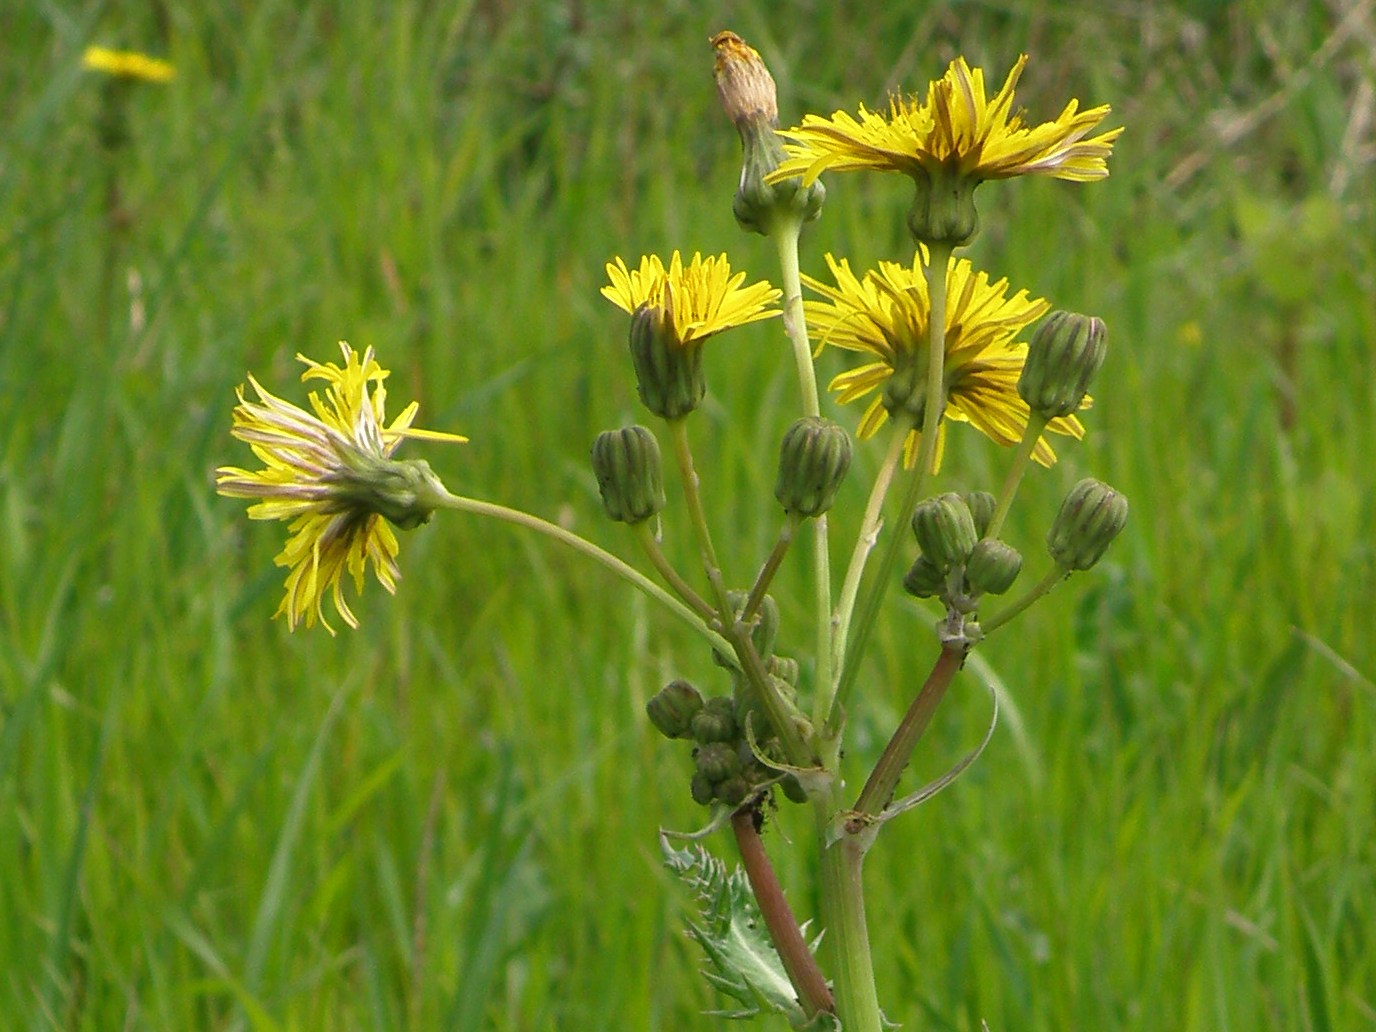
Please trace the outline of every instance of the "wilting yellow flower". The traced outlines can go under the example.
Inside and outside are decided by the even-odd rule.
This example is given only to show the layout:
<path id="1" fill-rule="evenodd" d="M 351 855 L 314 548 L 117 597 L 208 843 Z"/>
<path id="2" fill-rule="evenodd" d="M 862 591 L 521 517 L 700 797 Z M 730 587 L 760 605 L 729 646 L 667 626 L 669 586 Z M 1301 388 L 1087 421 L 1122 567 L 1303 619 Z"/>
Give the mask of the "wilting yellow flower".
<path id="1" fill-rule="evenodd" d="M 83 54 L 82 64 L 85 69 L 106 73 L 112 77 L 158 83 L 167 83 L 175 77 L 175 68 L 171 63 L 134 51 L 121 51 L 98 46 L 88 46 Z"/>
<path id="2" fill-rule="evenodd" d="M 829 119 L 813 115 L 806 116 L 802 125 L 783 131 L 789 157 L 770 178 L 801 175 L 807 183 L 826 170 L 876 169 L 898 171 L 913 175 L 955 174 L 981 180 L 1008 178 L 1021 175 L 1045 175 L 1072 181 L 1090 181 L 1108 176 L 1106 161 L 1122 128 L 1084 139 L 1111 111 L 1107 104 L 1082 111 L 1072 99 L 1054 121 L 1029 126 L 1012 109 L 1014 89 L 1028 58 L 1022 54 L 993 100 L 987 99 L 982 69 L 971 69 L 963 57 L 952 62 L 943 78 L 931 83 L 924 101 L 915 96 L 891 98 L 887 117 L 860 107 L 858 119 L 840 110 Z"/>
<path id="3" fill-rule="evenodd" d="M 290 630 L 303 620 L 308 628 L 318 620 L 334 634 L 321 609 L 325 594 L 330 591 L 336 611 L 351 628 L 359 626 L 342 593 L 342 577 L 347 569 L 360 593 L 369 561 L 382 587 L 393 593 L 399 576 L 397 540 L 388 519 L 407 530 L 429 519 L 435 494 L 444 490 L 425 462 L 398 462 L 391 458 L 404 438 L 464 442 L 466 437 L 411 427 L 419 405 L 413 401 L 389 425 L 385 424 L 385 371 L 369 348 L 360 356 L 342 341 L 343 367 L 296 356 L 308 367 L 301 380 L 321 379 L 328 383 L 323 398 L 313 391 L 308 394 L 313 414 L 273 395 L 249 375 L 257 400 L 248 400 L 241 385 L 233 418 L 232 436 L 247 443 L 267 468 L 254 471 L 228 466 L 217 470 L 217 492 L 228 497 L 259 499 L 247 512 L 252 519 L 289 521 L 289 540 L 274 562 L 289 569 L 285 596 L 275 615 L 286 615 Z"/>
<path id="4" fill-rule="evenodd" d="M 759 53 L 734 32 L 722 31 L 713 36 L 710 41 L 715 53 L 714 74 L 720 100 L 726 113 L 734 124 L 776 124 L 778 111 L 776 85 Z"/>
<path id="5" fill-rule="evenodd" d="M 804 282 L 827 300 L 809 300 L 804 303 L 809 332 L 819 348 L 829 345 L 874 356 L 877 360 L 837 375 L 829 385 L 843 404 L 877 392 L 862 417 L 857 432 L 862 439 L 874 435 L 892 414 L 903 411 L 916 428 L 921 422 L 928 359 L 930 308 L 925 270 L 927 251 L 920 248 L 911 267 L 888 261 L 858 280 L 846 260 L 825 256 L 836 282 L 834 287 L 804 275 Z M 937 449 L 940 456 L 946 420 L 967 422 L 1001 445 L 1017 444 L 1026 429 L 1030 410 L 1016 391 L 1027 352 L 1027 343 L 1014 340 L 1021 331 L 1049 309 L 1046 300 L 1030 298 L 1024 289 L 1009 298 L 1006 278 L 991 283 L 986 273 L 976 273 L 968 259 L 950 260 L 947 277 L 944 388 L 946 402 Z M 1074 416 L 1050 420 L 1047 429 L 1079 439 L 1084 428 Z M 1043 437 L 1032 454 L 1044 466 L 1055 462 L 1055 453 Z M 906 439 L 905 462 L 914 464 L 921 436 L 915 428 Z"/>
<path id="6" fill-rule="evenodd" d="M 699 343 L 727 329 L 780 315 L 780 309 L 769 307 L 780 299 L 781 292 L 763 280 L 742 288 L 747 275 L 742 271 L 732 274 L 726 254 L 704 259 L 697 252 L 686 268 L 676 249 L 666 270 L 658 255 L 642 256 L 638 269 L 629 270 L 620 256 L 605 266 L 610 283 L 601 289 L 602 295 L 632 315 L 642 304 L 663 311 L 676 341 L 681 345 Z"/>

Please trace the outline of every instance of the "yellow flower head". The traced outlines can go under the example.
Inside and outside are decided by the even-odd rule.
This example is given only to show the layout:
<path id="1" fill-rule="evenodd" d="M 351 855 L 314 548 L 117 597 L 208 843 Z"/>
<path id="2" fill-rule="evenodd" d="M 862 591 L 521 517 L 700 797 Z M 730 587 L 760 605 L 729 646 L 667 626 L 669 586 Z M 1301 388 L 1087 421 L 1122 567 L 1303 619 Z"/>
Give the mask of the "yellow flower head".
<path id="1" fill-rule="evenodd" d="M 82 64 L 85 69 L 102 72 L 116 78 L 164 84 L 175 78 L 175 67 L 167 61 L 151 57 L 140 52 L 115 50 L 98 46 L 88 46 L 83 55 Z"/>
<path id="2" fill-rule="evenodd" d="M 676 342 L 681 346 L 699 344 L 715 334 L 734 327 L 780 315 L 780 309 L 769 307 L 780 299 L 781 292 L 764 280 L 742 287 L 747 275 L 742 271 L 732 275 L 726 253 L 704 259 L 697 252 L 686 268 L 676 249 L 666 270 L 658 255 L 642 256 L 638 269 L 629 270 L 621 257 L 606 265 L 610 283 L 601 290 L 602 295 L 632 315 L 643 305 L 663 312 Z"/>
<path id="3" fill-rule="evenodd" d="M 271 394 L 249 375 L 256 401 L 246 399 L 243 387 L 238 388 L 231 435 L 249 444 L 266 468 L 254 471 L 228 466 L 217 470 L 217 492 L 224 496 L 259 500 L 247 510 L 251 519 L 289 521 L 290 536 L 274 563 L 289 569 L 285 596 L 275 615 L 286 615 L 290 630 L 303 620 L 308 628 L 318 620 L 334 634 L 321 609 L 326 593 L 331 592 L 336 611 L 351 628 L 359 626 L 342 593 L 342 576 L 347 569 L 360 593 L 369 561 L 382 587 L 393 593 L 399 575 L 397 538 L 384 516 L 408 528 L 428 519 L 425 494 L 441 487 L 425 463 L 395 462 L 391 457 L 404 438 L 464 442 L 466 437 L 411 427 L 419 405 L 413 401 L 389 425 L 385 424 L 385 371 L 368 348 L 361 357 L 342 341 L 343 367 L 296 356 L 308 366 L 301 380 L 321 379 L 328 383 L 323 396 L 311 391 L 311 413 Z"/>
<path id="4" fill-rule="evenodd" d="M 804 305 L 809 331 L 819 349 L 828 345 L 873 356 L 877 360 L 837 375 L 829 385 L 843 404 L 874 393 L 857 429 L 861 439 L 874 435 L 890 416 L 890 408 L 906 410 L 915 427 L 919 422 L 909 407 L 924 396 L 930 313 L 925 267 L 929 256 L 920 248 L 911 267 L 887 261 L 858 280 L 846 260 L 825 256 L 836 282 L 834 287 L 804 275 L 804 282 L 826 300 L 807 300 Z M 1014 341 L 1021 331 L 1049 309 L 1046 300 L 1030 298 L 1024 289 L 1009 298 L 1006 278 L 991 283 L 986 273 L 976 273 L 968 259 L 952 260 L 948 266 L 944 375 L 945 408 L 939 431 L 938 456 L 943 445 L 946 420 L 967 422 L 1002 446 L 1020 442 L 1031 410 L 1018 394 L 1017 384 L 1027 353 L 1027 343 Z M 1047 429 L 1079 439 L 1085 431 L 1076 417 L 1070 416 L 1051 420 Z M 921 435 L 915 428 L 906 439 L 905 460 L 910 467 L 916 460 Z M 1056 461 L 1051 445 L 1041 438 L 1032 455 L 1045 466 Z"/>
<path id="5" fill-rule="evenodd" d="M 952 62 L 943 78 L 931 83 L 924 101 L 915 96 L 891 98 L 887 116 L 860 107 L 858 119 L 840 110 L 829 119 L 813 115 L 806 116 L 802 125 L 781 132 L 788 157 L 770 179 L 801 175 L 808 183 L 826 170 L 874 169 L 899 171 L 912 175 L 956 174 L 982 181 L 1032 174 L 1076 181 L 1096 180 L 1108 176 L 1106 161 L 1122 128 L 1084 139 L 1111 111 L 1107 105 L 1081 111 L 1073 98 L 1054 121 L 1029 126 L 1012 108 L 1014 89 L 1028 58 L 1022 54 L 993 100 L 987 99 L 982 69 L 971 69 L 962 57 Z"/>

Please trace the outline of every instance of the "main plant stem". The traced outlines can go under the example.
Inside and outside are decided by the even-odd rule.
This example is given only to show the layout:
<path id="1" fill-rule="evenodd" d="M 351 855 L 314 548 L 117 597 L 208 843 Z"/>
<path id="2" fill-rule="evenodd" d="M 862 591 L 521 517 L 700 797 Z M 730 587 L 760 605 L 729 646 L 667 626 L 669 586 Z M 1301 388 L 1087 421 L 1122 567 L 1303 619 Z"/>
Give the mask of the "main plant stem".
<path id="1" fill-rule="evenodd" d="M 862 836 L 835 832 L 830 815 L 819 811 L 817 815 L 822 866 L 821 883 L 823 924 L 826 932 L 824 943 L 832 972 L 837 1014 L 846 1032 L 882 1032 L 883 1028 L 866 920 L 863 887 L 863 863 L 867 840 Z"/>

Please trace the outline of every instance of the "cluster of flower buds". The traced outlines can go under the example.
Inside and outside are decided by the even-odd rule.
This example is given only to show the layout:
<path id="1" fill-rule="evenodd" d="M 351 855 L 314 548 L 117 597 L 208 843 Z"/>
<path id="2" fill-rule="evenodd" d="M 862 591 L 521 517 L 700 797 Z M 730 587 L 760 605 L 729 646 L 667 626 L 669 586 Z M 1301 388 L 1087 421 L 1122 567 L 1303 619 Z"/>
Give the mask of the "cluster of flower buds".
<path id="1" fill-rule="evenodd" d="M 964 613 L 973 612 L 980 596 L 987 594 L 1002 594 L 1010 588 L 1021 570 L 1022 560 L 1018 551 L 1000 540 L 985 537 L 995 506 L 994 497 L 986 492 L 973 492 L 966 495 L 948 493 L 924 500 L 914 511 L 912 525 L 921 553 L 904 579 L 905 590 L 919 597 L 940 597 L 950 606 Z"/>
<path id="2" fill-rule="evenodd" d="M 705 807 L 717 803 L 733 807 L 741 805 L 765 784 L 779 780 L 776 770 L 761 762 L 754 749 L 771 759 L 780 759 L 778 745 L 767 716 L 744 678 L 737 677 L 733 694 L 706 699 L 694 685 L 683 679 L 672 681 L 647 702 L 646 711 L 652 724 L 668 738 L 693 741 L 694 770 L 690 788 L 693 799 Z M 786 796 L 799 803 L 807 799 L 796 779 L 789 775 L 780 782 Z M 776 689 L 793 699 L 796 689 L 779 672 L 769 674 Z M 775 670 L 796 674 L 796 662 L 776 659 L 771 665 Z"/>
<path id="3" fill-rule="evenodd" d="M 650 722 L 667 738 L 693 740 L 695 768 L 691 788 L 693 798 L 704 806 L 719 803 L 736 807 L 764 786 L 779 782 L 786 796 L 797 803 L 807 800 L 801 786 L 792 775 L 780 779 L 777 769 L 760 760 L 780 761 L 784 758 L 778 735 L 764 700 L 748 678 L 734 669 L 727 657 L 714 652 L 715 663 L 733 671 L 732 694 L 705 699 L 696 687 L 681 679 L 670 682 L 646 704 Z M 765 594 L 750 623 L 751 642 L 761 661 L 771 688 L 790 710 L 796 706 L 798 661 L 773 654 L 779 623 L 779 609 L 773 597 Z M 731 590 L 727 598 L 740 619 L 748 602 L 748 592 Z"/>

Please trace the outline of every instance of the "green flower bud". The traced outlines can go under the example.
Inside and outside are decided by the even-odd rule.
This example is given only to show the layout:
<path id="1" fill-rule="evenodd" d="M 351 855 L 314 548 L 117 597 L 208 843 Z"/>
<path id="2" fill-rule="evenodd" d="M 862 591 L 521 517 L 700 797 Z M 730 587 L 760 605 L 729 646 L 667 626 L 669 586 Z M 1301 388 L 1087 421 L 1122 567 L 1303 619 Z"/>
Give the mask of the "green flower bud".
<path id="1" fill-rule="evenodd" d="M 752 789 L 749 783 L 741 777 L 732 777 L 715 785 L 715 794 L 717 799 L 728 806 L 736 807 L 745 801 Z"/>
<path id="2" fill-rule="evenodd" d="M 974 200 L 974 192 L 981 180 L 957 170 L 936 170 L 920 169 L 912 174 L 916 190 L 907 220 L 908 229 L 918 243 L 947 243 L 957 247 L 968 243 L 978 231 L 978 215 Z"/>
<path id="3" fill-rule="evenodd" d="M 979 539 L 970 508 L 960 495 L 948 492 L 925 500 L 918 505 L 912 517 L 912 526 L 922 553 L 930 559 L 937 568 L 943 571 L 965 562 Z"/>
<path id="4" fill-rule="evenodd" d="M 963 496 L 971 512 L 977 533 L 982 538 L 986 534 L 996 508 L 997 502 L 995 497 L 992 493 L 985 491 L 973 491 L 967 493 Z"/>
<path id="5" fill-rule="evenodd" d="M 705 395 L 706 389 L 702 371 L 700 343 L 684 344 L 675 337 L 670 320 L 661 308 L 643 303 L 632 315 L 629 346 L 641 400 L 651 412 L 668 420 L 679 419 L 694 410 Z"/>
<path id="6" fill-rule="evenodd" d="M 755 620 L 751 635 L 757 654 L 766 661 L 772 653 L 777 634 L 779 619 L 778 605 L 771 595 L 766 594 L 755 616 Z M 728 601 L 738 618 L 742 613 L 748 598 L 748 592 L 740 590 L 728 591 Z M 733 665 L 726 657 L 714 649 L 713 658 L 718 665 L 729 668 Z"/>
<path id="7" fill-rule="evenodd" d="M 1044 320 L 1033 335 L 1017 387 L 1019 393 L 1033 411 L 1048 419 L 1067 416 L 1079 408 L 1106 354 L 1106 328 L 1099 318 L 1055 310 Z"/>
<path id="8" fill-rule="evenodd" d="M 808 518 L 820 515 L 831 507 L 837 490 L 844 479 L 851 463 L 851 442 L 848 434 L 840 425 L 819 417 L 803 417 L 792 424 L 782 440 L 775 497 L 788 513 Z"/>
<path id="9" fill-rule="evenodd" d="M 947 587 L 945 574 L 927 555 L 920 555 L 905 576 L 903 582 L 904 590 L 919 598 L 935 597 L 943 594 Z"/>
<path id="10" fill-rule="evenodd" d="M 715 789 L 711 780 L 699 772 L 694 774 L 691 781 L 690 790 L 693 800 L 703 807 L 710 806 L 715 797 Z"/>
<path id="11" fill-rule="evenodd" d="M 663 509 L 666 499 L 663 486 L 659 445 L 653 433 L 644 427 L 636 425 L 600 434 L 594 442 L 591 453 L 593 468 L 607 515 L 614 521 L 636 524 L 655 515 Z"/>
<path id="12" fill-rule="evenodd" d="M 777 134 L 777 103 L 775 82 L 758 54 L 736 34 L 725 30 L 711 39 L 716 55 L 714 74 L 722 106 L 738 131 L 743 149 L 743 166 L 732 209 L 742 229 L 767 235 L 776 217 L 800 217 L 808 222 L 819 215 L 826 192 L 819 180 L 804 188 L 800 177 L 792 177 L 773 184 L 764 181 L 782 162 L 786 156 Z"/>
<path id="13" fill-rule="evenodd" d="M 1087 478 L 1076 484 L 1066 497 L 1047 536 L 1048 550 L 1058 565 L 1067 570 L 1087 570 L 1097 563 L 1111 542 L 1124 527 L 1128 512 L 1128 501 L 1123 495 L 1096 479 Z"/>
<path id="14" fill-rule="evenodd" d="M 770 657 L 767 665 L 768 671 L 790 686 L 796 688 L 800 671 L 799 663 L 795 658 L 776 656 Z"/>
<path id="15" fill-rule="evenodd" d="M 786 798 L 795 803 L 802 804 L 808 802 L 808 796 L 800 781 L 794 775 L 788 774 L 781 780 L 780 785 Z"/>
<path id="16" fill-rule="evenodd" d="M 1012 585 L 1021 571 L 1022 561 L 1020 553 L 1011 546 L 997 539 L 982 539 L 977 543 L 966 564 L 965 573 L 966 580 L 972 592 L 999 595 L 1007 591 Z"/>
<path id="17" fill-rule="evenodd" d="M 696 767 L 698 772 L 715 784 L 739 773 L 741 765 L 735 746 L 726 742 L 715 742 L 701 747 L 696 754 Z"/>
<path id="18" fill-rule="evenodd" d="M 691 718 L 690 730 L 693 738 L 701 744 L 705 745 L 717 742 L 729 742 L 736 738 L 739 730 L 734 716 L 734 700 L 726 695 L 708 700 L 704 707 Z"/>
<path id="19" fill-rule="evenodd" d="M 688 681 L 680 679 L 669 683 L 647 702 L 646 709 L 650 722 L 663 734 L 670 739 L 685 738 L 690 734 L 693 717 L 703 709 L 704 703 L 701 693 Z"/>

